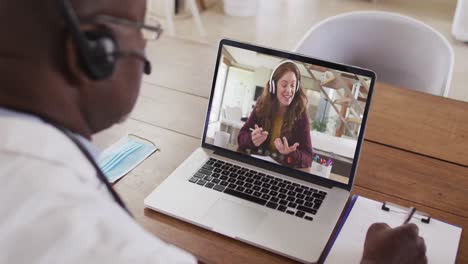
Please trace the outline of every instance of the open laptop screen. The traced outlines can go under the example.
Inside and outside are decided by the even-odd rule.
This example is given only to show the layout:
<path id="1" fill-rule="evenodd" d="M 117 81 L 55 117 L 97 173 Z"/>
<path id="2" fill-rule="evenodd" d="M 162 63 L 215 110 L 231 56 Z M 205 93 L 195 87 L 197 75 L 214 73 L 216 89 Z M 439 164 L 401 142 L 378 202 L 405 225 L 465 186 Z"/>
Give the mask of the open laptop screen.
<path id="1" fill-rule="evenodd" d="M 328 63 L 304 57 L 262 48 L 258 49 L 251 45 L 244 46 L 232 41 L 223 41 L 221 45 L 205 131 L 204 143 L 297 170 L 313 177 L 321 177 L 347 185 L 351 183 L 350 177 L 354 176 L 355 165 L 367 113 L 370 90 L 373 84 L 373 73 L 346 66 Z"/>

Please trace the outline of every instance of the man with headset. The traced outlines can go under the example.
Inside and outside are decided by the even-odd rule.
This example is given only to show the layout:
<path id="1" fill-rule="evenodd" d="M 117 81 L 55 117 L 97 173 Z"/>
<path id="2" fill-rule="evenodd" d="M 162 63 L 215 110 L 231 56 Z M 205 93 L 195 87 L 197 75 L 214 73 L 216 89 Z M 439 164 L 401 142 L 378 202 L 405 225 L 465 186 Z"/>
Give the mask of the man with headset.
<path id="1" fill-rule="evenodd" d="M 139 0 L 5 0 L 0 2 L 0 256 L 0 263 L 192 263 L 197 259 L 182 250 L 158 240 L 135 223 L 126 207 L 105 179 L 95 161 L 97 151 L 90 141 L 91 135 L 120 121 L 131 112 L 138 95 L 142 72 L 151 73 L 151 65 L 144 55 L 146 38 L 156 39 L 161 32 L 160 27 L 144 23 L 146 0 Z M 425 263 L 425 247 L 415 225 L 407 225 L 394 229 L 382 224 L 375 224 L 369 229 L 362 263 L 391 263 L 398 260 L 402 263 Z"/>

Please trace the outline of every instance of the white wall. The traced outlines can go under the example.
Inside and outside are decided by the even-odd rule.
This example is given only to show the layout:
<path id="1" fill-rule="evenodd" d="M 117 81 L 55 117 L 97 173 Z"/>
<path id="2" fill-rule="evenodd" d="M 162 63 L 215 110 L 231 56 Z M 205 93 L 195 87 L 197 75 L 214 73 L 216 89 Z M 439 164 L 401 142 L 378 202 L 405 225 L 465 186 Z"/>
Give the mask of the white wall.
<path id="1" fill-rule="evenodd" d="M 302 83 L 304 88 L 308 90 L 320 91 L 317 81 L 313 79 L 308 77 L 303 76 L 301 77 Z"/>
<path id="2" fill-rule="evenodd" d="M 271 69 L 264 67 L 258 67 L 257 69 L 256 67 L 254 81 L 255 86 L 259 86 L 264 87 L 269 80 L 271 75 Z"/>
<path id="3" fill-rule="evenodd" d="M 240 68 L 230 67 L 228 72 L 222 106 L 238 107 L 242 109 L 242 116 L 248 116 L 252 105 L 255 90 L 254 81 L 254 73 L 250 71 L 241 69 Z"/>

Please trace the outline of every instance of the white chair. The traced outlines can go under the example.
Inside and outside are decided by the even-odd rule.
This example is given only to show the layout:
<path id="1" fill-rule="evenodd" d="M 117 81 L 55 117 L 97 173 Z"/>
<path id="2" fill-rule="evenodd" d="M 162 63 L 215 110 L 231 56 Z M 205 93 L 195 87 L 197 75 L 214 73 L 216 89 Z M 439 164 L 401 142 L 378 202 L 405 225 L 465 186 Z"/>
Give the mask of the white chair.
<path id="1" fill-rule="evenodd" d="M 176 34 L 173 18 L 173 15 L 172 10 L 174 10 L 174 8 L 175 0 L 166 0 L 165 3 L 165 12 L 167 23 L 168 23 L 169 33 L 171 36 L 175 36 Z M 200 35 L 202 36 L 206 36 L 206 32 L 202 23 L 197 5 L 195 1 L 196 0 L 187 0 L 190 9 Z"/>
<path id="2" fill-rule="evenodd" d="M 222 111 L 222 118 L 220 122 L 220 130 L 223 131 L 227 132 L 232 135 L 231 136 L 229 143 L 231 144 L 238 145 L 237 138 L 240 130 L 244 124 L 244 123 L 245 122 L 241 121 L 242 115 L 242 111 L 240 107 L 235 107 L 225 106 Z"/>
<path id="3" fill-rule="evenodd" d="M 412 89 L 436 95 L 447 96 L 449 91 L 454 62 L 454 52 L 447 40 L 438 32 L 427 25 L 415 19 L 395 13 L 372 11 L 346 13 L 328 18 L 312 27 L 294 49 L 299 53 L 318 58 L 370 69 L 376 72 L 378 81 Z"/>
<path id="4" fill-rule="evenodd" d="M 241 121 L 242 115 L 242 111 L 240 107 L 234 107 L 226 106 L 223 110 L 223 118 L 227 120 L 237 122 Z"/>
<path id="5" fill-rule="evenodd" d="M 452 26 L 452 33 L 455 38 L 462 41 L 468 42 L 468 1 L 466 0 L 458 0 Z"/>
<path id="6" fill-rule="evenodd" d="M 165 0 L 165 12 L 166 20 L 168 27 L 168 31 L 170 36 L 175 36 L 176 34 L 174 22 L 174 17 L 173 13 L 175 2 L 175 0 Z M 200 35 L 202 36 L 206 36 L 206 32 L 200 17 L 199 11 L 196 3 L 195 0 L 187 0 L 188 4 Z M 151 0 L 147 1 L 147 9 L 150 14 L 153 10 L 153 6 L 152 1 L 154 0 Z"/>

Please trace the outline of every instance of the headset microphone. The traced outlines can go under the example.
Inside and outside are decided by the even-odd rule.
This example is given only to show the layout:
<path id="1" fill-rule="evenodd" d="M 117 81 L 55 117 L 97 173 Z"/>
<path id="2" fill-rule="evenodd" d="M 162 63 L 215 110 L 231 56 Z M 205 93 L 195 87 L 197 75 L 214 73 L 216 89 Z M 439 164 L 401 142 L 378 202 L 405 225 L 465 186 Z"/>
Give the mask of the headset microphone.
<path id="1" fill-rule="evenodd" d="M 116 59 L 129 56 L 130 57 L 134 57 L 138 59 L 143 61 L 144 65 L 144 69 L 143 72 L 148 75 L 150 75 L 152 71 L 152 66 L 150 62 L 142 52 L 134 51 L 117 51 L 116 53 L 115 51 L 112 55 L 116 57 Z"/>

